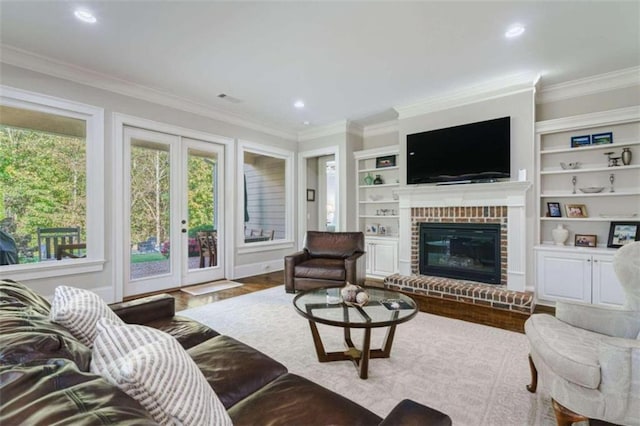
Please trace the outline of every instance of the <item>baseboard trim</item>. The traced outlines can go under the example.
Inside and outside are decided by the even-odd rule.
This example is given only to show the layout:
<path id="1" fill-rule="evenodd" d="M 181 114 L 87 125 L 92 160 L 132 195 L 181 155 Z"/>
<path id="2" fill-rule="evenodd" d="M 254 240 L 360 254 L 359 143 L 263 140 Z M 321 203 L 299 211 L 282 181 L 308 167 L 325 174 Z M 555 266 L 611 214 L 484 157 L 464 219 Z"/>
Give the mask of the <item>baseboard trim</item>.
<path id="1" fill-rule="evenodd" d="M 283 270 L 284 268 L 284 264 L 283 260 L 272 260 L 272 261 L 248 264 L 238 265 L 234 268 L 234 272 L 233 279 L 242 278 Z"/>

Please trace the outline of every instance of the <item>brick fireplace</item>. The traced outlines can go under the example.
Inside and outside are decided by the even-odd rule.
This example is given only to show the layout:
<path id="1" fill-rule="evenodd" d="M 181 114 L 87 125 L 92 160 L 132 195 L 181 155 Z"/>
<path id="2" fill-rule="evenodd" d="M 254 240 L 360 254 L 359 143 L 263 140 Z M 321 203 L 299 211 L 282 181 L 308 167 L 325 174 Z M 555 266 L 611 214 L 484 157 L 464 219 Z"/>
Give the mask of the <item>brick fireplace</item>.
<path id="1" fill-rule="evenodd" d="M 527 242 L 526 221 L 526 194 L 531 184 L 527 182 L 498 182 L 462 185 L 444 185 L 440 186 L 426 185 L 407 186 L 398 190 L 400 217 L 399 273 L 385 279 L 385 286 L 428 295 L 493 306 L 503 309 L 523 311 L 530 311 L 533 305 L 531 293 L 525 293 L 526 253 Z M 419 235 L 420 223 L 494 223 L 500 225 L 500 285 L 455 279 L 421 275 L 419 269 Z"/>

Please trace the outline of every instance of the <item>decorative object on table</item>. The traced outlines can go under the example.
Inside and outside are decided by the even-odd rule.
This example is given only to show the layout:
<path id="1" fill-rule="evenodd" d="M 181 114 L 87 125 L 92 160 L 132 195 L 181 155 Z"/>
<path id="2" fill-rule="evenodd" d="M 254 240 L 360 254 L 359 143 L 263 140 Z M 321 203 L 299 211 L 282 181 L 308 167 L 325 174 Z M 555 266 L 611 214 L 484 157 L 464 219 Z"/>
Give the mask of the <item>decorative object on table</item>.
<path id="1" fill-rule="evenodd" d="M 307 189 L 307 197 L 306 195 L 307 201 L 313 202 L 314 200 L 315 202 L 315 190 L 313 189 Z"/>
<path id="2" fill-rule="evenodd" d="M 581 192 L 589 194 L 590 193 L 599 193 L 603 191 L 604 189 L 604 187 L 588 187 L 584 188 L 580 188 L 580 190 Z"/>
<path id="3" fill-rule="evenodd" d="M 577 178 L 574 174 L 574 176 L 572 176 L 572 180 L 571 180 L 573 187 L 573 194 L 576 194 L 576 188 Z"/>
<path id="4" fill-rule="evenodd" d="M 575 243 L 574 243 L 576 247 L 589 247 L 594 248 L 596 247 L 597 239 L 597 235 L 577 234 L 575 236 Z"/>
<path id="5" fill-rule="evenodd" d="M 378 229 L 378 234 L 382 236 L 386 236 L 388 232 L 388 230 L 386 226 L 382 225 L 380 225 Z"/>
<path id="6" fill-rule="evenodd" d="M 604 144 L 609 144 L 613 143 L 613 137 L 612 132 L 606 132 L 608 133 L 603 133 L 595 134 L 591 135 L 591 144 L 595 145 Z"/>
<path id="7" fill-rule="evenodd" d="M 341 292 L 341 289 L 337 287 L 333 287 L 331 288 L 327 288 L 326 293 L 327 304 L 338 304 L 342 302 L 341 295 L 340 290 Z"/>
<path id="8" fill-rule="evenodd" d="M 552 237 L 556 245 L 564 245 L 566 241 L 568 238 L 569 232 L 562 224 L 558 224 L 556 228 L 552 229 Z"/>
<path id="9" fill-rule="evenodd" d="M 373 224 L 367 224 L 365 228 L 365 233 L 368 235 L 377 235 L 378 233 L 379 224 L 375 223 L 371 223 Z"/>
<path id="10" fill-rule="evenodd" d="M 375 185 L 379 185 L 384 183 L 383 178 L 382 180 L 381 175 L 377 174 L 374 180 L 373 179 L 373 184 Z"/>
<path id="11" fill-rule="evenodd" d="M 396 156 L 394 155 L 388 155 L 390 156 L 377 157 L 376 160 L 376 168 L 394 167 L 396 164 Z"/>
<path id="12" fill-rule="evenodd" d="M 370 173 L 366 173 L 368 174 L 363 178 L 363 180 L 366 185 L 370 185 L 372 184 L 374 180 L 373 175 L 372 177 Z"/>
<path id="13" fill-rule="evenodd" d="M 630 149 L 631 148 L 625 147 L 622 152 L 621 157 L 623 165 L 631 165 L 632 153 Z"/>
<path id="14" fill-rule="evenodd" d="M 347 282 L 345 286 L 340 290 L 343 302 L 348 305 L 355 305 L 362 306 L 366 305 L 369 300 L 369 296 L 363 288 L 359 286 Z"/>
<path id="15" fill-rule="evenodd" d="M 640 222 L 636 221 L 629 222 L 611 222 L 608 239 L 607 247 L 614 248 L 618 248 L 636 241 L 640 241 Z"/>
<path id="16" fill-rule="evenodd" d="M 608 167 L 616 167 L 620 165 L 618 161 L 622 158 L 620 157 L 614 157 L 612 156 L 616 153 L 612 151 L 608 152 L 606 152 L 602 154 L 607 156 L 608 163 Z"/>
<path id="17" fill-rule="evenodd" d="M 611 185 L 609 193 L 610 192 L 612 193 L 616 191 L 614 191 L 614 185 L 615 177 L 613 173 L 611 173 L 609 177 L 609 180 Z"/>
<path id="18" fill-rule="evenodd" d="M 561 211 L 560 204 L 559 202 L 548 202 L 547 205 L 548 212 L 548 217 L 562 217 Z"/>
<path id="19" fill-rule="evenodd" d="M 581 163 L 579 162 L 570 162 L 568 163 L 560 162 L 560 165 L 563 170 L 568 170 L 577 169 L 579 168 Z"/>
<path id="20" fill-rule="evenodd" d="M 380 301 L 380 303 L 388 309 L 391 310 L 409 309 L 413 309 L 413 306 L 408 303 L 407 302 L 400 299 L 385 299 Z"/>
<path id="21" fill-rule="evenodd" d="M 584 218 L 588 217 L 587 214 L 586 205 L 582 204 L 566 204 L 565 207 L 567 217 L 572 218 Z"/>
<path id="22" fill-rule="evenodd" d="M 589 135 L 584 135 L 582 136 L 572 136 L 571 139 L 571 146 L 572 148 L 589 145 L 591 144 L 591 136 Z"/>

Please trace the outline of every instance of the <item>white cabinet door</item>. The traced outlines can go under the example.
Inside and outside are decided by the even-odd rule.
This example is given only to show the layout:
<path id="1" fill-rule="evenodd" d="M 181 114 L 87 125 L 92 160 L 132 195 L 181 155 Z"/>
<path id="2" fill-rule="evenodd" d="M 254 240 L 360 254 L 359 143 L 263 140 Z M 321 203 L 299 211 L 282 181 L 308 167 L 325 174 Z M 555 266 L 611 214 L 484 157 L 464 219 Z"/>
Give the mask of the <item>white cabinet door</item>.
<path id="1" fill-rule="evenodd" d="M 538 288 L 540 292 L 539 298 L 552 301 L 560 299 L 578 301 L 591 303 L 591 256 L 581 254 L 541 251 L 537 253 L 537 274 Z"/>
<path id="2" fill-rule="evenodd" d="M 613 256 L 601 256 L 593 255 L 592 273 L 593 299 L 592 303 L 597 304 L 613 305 L 618 306 L 623 305 L 625 298 L 621 284 L 618 280 L 613 268 Z"/>
<path id="3" fill-rule="evenodd" d="M 397 260 L 397 243 L 393 242 L 378 242 L 373 244 L 375 247 L 373 251 L 372 262 L 372 275 L 385 276 L 391 275 L 396 272 Z"/>

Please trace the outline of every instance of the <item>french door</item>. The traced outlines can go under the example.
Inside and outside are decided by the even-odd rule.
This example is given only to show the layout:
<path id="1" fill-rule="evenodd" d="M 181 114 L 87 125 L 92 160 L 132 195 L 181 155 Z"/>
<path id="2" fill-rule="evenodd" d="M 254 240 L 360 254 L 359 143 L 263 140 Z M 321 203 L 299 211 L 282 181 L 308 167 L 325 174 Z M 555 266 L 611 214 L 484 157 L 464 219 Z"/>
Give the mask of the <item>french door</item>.
<path id="1" fill-rule="evenodd" d="M 128 296 L 164 290 L 182 286 L 225 278 L 222 217 L 224 198 L 224 145 L 132 127 L 124 126 L 125 199 L 124 266 L 125 277 L 124 296 Z M 201 243 L 212 242 L 211 252 L 201 249 L 200 237 L 209 236 Z"/>

